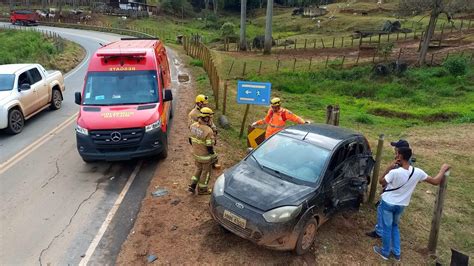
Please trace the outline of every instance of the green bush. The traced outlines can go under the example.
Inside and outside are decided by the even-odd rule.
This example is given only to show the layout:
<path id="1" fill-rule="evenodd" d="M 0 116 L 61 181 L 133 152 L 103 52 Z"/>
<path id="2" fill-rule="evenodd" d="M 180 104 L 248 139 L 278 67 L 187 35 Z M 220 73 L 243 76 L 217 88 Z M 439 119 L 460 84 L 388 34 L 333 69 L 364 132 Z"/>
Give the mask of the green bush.
<path id="1" fill-rule="evenodd" d="M 468 62 L 467 58 L 459 56 L 455 56 L 453 57 L 449 57 L 444 63 L 443 61 L 443 65 L 452 75 L 457 76 L 461 76 L 466 74 L 468 69 Z"/>
<path id="2" fill-rule="evenodd" d="M 221 27 L 220 32 L 221 30 L 221 36 L 224 38 L 233 37 L 235 34 L 235 29 L 236 27 L 234 23 L 230 22 L 225 22 Z"/>
<path id="3" fill-rule="evenodd" d="M 364 113 L 361 113 L 357 115 L 354 120 L 359 123 L 366 124 L 374 124 L 374 120 L 368 115 Z"/>
<path id="4" fill-rule="evenodd" d="M 203 61 L 202 61 L 198 59 L 193 59 L 190 61 L 190 65 L 199 67 L 203 67 Z"/>
<path id="5" fill-rule="evenodd" d="M 44 38 L 40 33 L 36 32 L 28 31 L 0 30 L 0 64 L 21 63 L 39 62 L 41 58 L 47 61 L 54 55 L 58 53 L 58 51 L 53 42 L 49 39 Z M 22 45 L 18 45 L 18 43 L 22 43 Z"/>

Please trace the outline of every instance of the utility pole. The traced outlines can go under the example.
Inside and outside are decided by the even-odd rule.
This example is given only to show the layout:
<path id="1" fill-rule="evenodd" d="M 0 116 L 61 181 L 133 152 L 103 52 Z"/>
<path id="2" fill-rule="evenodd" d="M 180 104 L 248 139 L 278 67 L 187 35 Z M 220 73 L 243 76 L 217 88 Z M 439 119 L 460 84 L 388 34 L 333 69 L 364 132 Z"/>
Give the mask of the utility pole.
<path id="1" fill-rule="evenodd" d="M 271 53 L 272 43 L 272 26 L 273 6 L 273 0 L 267 0 L 266 20 L 265 38 L 264 47 L 264 54 L 269 54 Z"/>
<path id="2" fill-rule="evenodd" d="M 247 49 L 246 30 L 246 10 L 247 0 L 241 0 L 241 14 L 240 33 L 240 50 L 242 51 L 246 51 Z"/>

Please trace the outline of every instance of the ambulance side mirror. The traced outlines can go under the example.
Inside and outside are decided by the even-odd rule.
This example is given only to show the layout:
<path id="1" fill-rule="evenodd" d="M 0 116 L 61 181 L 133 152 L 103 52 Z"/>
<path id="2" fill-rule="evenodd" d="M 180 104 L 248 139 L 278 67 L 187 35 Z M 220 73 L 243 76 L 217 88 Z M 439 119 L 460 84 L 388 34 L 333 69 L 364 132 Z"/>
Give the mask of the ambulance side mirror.
<path id="1" fill-rule="evenodd" d="M 75 92 L 75 103 L 79 105 L 80 105 L 82 100 L 81 93 L 81 92 Z"/>
<path id="2" fill-rule="evenodd" d="M 164 97 L 163 102 L 171 101 L 173 100 L 172 91 L 168 89 L 167 90 L 166 88 Z"/>

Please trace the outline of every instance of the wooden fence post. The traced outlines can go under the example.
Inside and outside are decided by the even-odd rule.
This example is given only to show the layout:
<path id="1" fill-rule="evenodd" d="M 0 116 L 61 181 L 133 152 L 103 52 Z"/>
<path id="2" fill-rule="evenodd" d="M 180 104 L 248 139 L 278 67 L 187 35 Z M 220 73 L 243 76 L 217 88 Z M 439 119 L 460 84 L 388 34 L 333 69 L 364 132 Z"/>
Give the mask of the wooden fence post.
<path id="1" fill-rule="evenodd" d="M 360 52 L 359 50 L 358 55 L 356 61 L 356 65 L 358 65 L 359 60 L 360 56 Z"/>
<path id="2" fill-rule="evenodd" d="M 442 26 L 441 31 L 440 38 L 438 46 L 440 47 L 441 45 L 443 36 L 445 23 L 443 23 Z"/>
<path id="3" fill-rule="evenodd" d="M 464 23 L 464 21 L 462 18 L 461 23 L 459 30 L 461 33 L 463 25 Z"/>
<path id="4" fill-rule="evenodd" d="M 353 47 L 354 43 L 354 38 L 352 35 L 351 42 L 351 47 Z"/>
<path id="5" fill-rule="evenodd" d="M 304 50 L 306 50 L 307 46 L 307 39 L 305 39 L 304 46 Z"/>
<path id="6" fill-rule="evenodd" d="M 332 48 L 336 47 L 335 46 L 335 37 L 333 37 Z"/>
<path id="7" fill-rule="evenodd" d="M 244 62 L 242 74 L 243 77 L 245 77 L 246 67 L 246 62 Z"/>
<path id="8" fill-rule="evenodd" d="M 344 36 L 342 36 L 341 41 L 341 48 L 344 47 Z"/>
<path id="9" fill-rule="evenodd" d="M 228 74 L 229 75 L 230 75 L 234 65 L 235 61 L 236 60 L 233 60 L 229 69 Z"/>
<path id="10" fill-rule="evenodd" d="M 329 56 L 327 56 L 325 64 L 325 68 L 327 68 L 328 64 Z"/>
<path id="11" fill-rule="evenodd" d="M 295 57 L 294 59 L 293 68 L 293 72 L 295 72 L 296 63 L 297 59 Z"/>
<path id="12" fill-rule="evenodd" d="M 310 57 L 309 68 L 308 66 L 308 71 L 311 71 L 312 59 L 312 57 Z"/>
<path id="13" fill-rule="evenodd" d="M 294 50 L 298 49 L 297 48 L 297 39 L 295 39 L 294 42 Z"/>
<path id="14" fill-rule="evenodd" d="M 277 72 L 279 72 L 280 64 L 280 59 L 278 59 L 277 64 Z"/>
<path id="15" fill-rule="evenodd" d="M 431 58 L 430 66 L 431 65 L 432 66 L 433 65 L 434 55 L 436 54 L 432 53 Z"/>
<path id="16" fill-rule="evenodd" d="M 243 134 L 244 128 L 245 123 L 248 115 L 250 105 L 248 104 L 247 103 L 246 108 L 244 114 L 244 115 L 240 131 L 239 136 L 239 138 L 241 138 Z"/>
<path id="17" fill-rule="evenodd" d="M 228 84 L 228 80 L 225 80 L 224 84 L 224 88 L 223 103 L 223 110 L 222 114 L 224 115 L 226 114 L 226 110 L 227 96 Z"/>
<path id="18" fill-rule="evenodd" d="M 345 59 L 345 55 L 344 54 L 341 65 L 341 70 L 343 67 Z"/>
<path id="19" fill-rule="evenodd" d="M 447 180 L 449 175 L 449 171 L 445 173 L 445 174 L 440 183 L 435 205 L 431 227 L 428 245 L 428 249 L 431 254 L 435 254 L 436 252 L 438 238 L 441 221 L 444 202 L 447 186 Z"/>
<path id="20" fill-rule="evenodd" d="M 261 72 L 262 66 L 262 61 L 260 61 L 258 73 L 260 76 Z"/>
<path id="21" fill-rule="evenodd" d="M 321 38 L 322 47 L 325 48 L 325 46 L 323 38 Z"/>
<path id="22" fill-rule="evenodd" d="M 369 195 L 369 201 L 368 199 L 369 204 L 373 204 L 374 202 L 376 192 L 377 188 L 379 171 L 380 171 L 380 165 L 382 152 L 383 148 L 384 138 L 384 134 L 380 134 L 379 136 L 377 149 L 374 168 L 371 180 L 371 187 Z"/>
<path id="23" fill-rule="evenodd" d="M 317 41 L 315 38 L 313 41 L 314 42 L 313 47 L 313 49 L 316 49 L 316 45 Z"/>
<path id="24" fill-rule="evenodd" d="M 397 61 L 399 61 L 401 56 L 402 50 L 404 48 L 400 47 L 398 56 Z"/>

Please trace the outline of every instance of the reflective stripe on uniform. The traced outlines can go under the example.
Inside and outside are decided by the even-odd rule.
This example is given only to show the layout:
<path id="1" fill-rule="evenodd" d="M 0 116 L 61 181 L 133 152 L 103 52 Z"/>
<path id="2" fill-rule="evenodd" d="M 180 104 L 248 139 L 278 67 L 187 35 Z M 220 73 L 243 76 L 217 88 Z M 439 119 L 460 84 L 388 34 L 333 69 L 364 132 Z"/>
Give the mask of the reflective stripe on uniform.
<path id="1" fill-rule="evenodd" d="M 201 161 L 206 161 L 206 162 L 218 156 L 216 155 L 218 154 L 214 154 L 203 156 L 195 155 L 194 153 L 194 158 L 195 156 L 196 160 Z"/>
<path id="2" fill-rule="evenodd" d="M 206 139 L 205 144 L 207 146 L 212 146 L 213 143 L 211 139 Z"/>
<path id="3" fill-rule="evenodd" d="M 192 144 L 193 143 L 199 144 L 203 145 L 206 145 L 206 142 L 194 137 L 191 137 Z"/>
<path id="4" fill-rule="evenodd" d="M 191 181 L 193 181 L 193 183 L 197 183 L 199 180 L 196 176 L 192 176 Z"/>
<path id="5" fill-rule="evenodd" d="M 273 128 L 283 128 L 286 126 L 279 126 L 270 124 L 267 126 L 269 126 Z"/>

